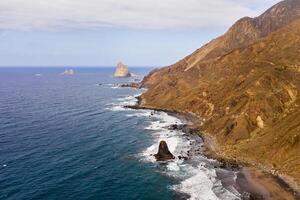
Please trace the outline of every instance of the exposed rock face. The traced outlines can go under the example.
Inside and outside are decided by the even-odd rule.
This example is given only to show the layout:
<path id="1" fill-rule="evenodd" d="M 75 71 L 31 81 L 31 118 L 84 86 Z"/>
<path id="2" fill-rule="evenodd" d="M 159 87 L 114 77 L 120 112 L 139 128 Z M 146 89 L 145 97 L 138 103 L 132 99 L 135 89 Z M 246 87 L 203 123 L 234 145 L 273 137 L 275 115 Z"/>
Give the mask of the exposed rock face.
<path id="1" fill-rule="evenodd" d="M 246 17 L 239 20 L 229 29 L 227 33 L 220 37 L 212 41 L 198 50 L 190 57 L 187 60 L 188 65 L 185 70 L 188 70 L 195 66 L 199 61 L 205 60 L 212 59 L 226 54 L 235 49 L 247 46 L 254 43 L 260 39 L 277 30 L 289 23 L 299 18 L 300 18 L 300 0 L 287 0 L 279 3 L 274 6 L 258 17 L 254 18 Z"/>
<path id="2" fill-rule="evenodd" d="M 257 126 L 261 129 L 265 128 L 264 127 L 264 122 L 260 116 L 259 115 L 256 119 L 257 123 Z"/>
<path id="3" fill-rule="evenodd" d="M 300 141 L 296 138 L 300 138 L 300 55 L 300 0 L 285 0 L 274 6 L 257 18 L 244 18 L 235 23 L 224 35 L 210 42 L 174 65 L 152 71 L 138 86 L 150 88 L 139 98 L 141 106 L 150 108 L 176 110 L 182 112 L 191 112 L 203 119 L 201 124 L 204 131 L 215 137 L 217 142 L 220 146 L 220 153 L 231 158 L 236 158 L 251 163 L 259 163 L 288 177 L 300 185 Z"/>
<path id="4" fill-rule="evenodd" d="M 175 159 L 175 158 L 171 152 L 169 150 L 166 142 L 165 141 L 161 141 L 159 145 L 159 149 L 157 154 L 154 155 L 157 161 L 165 161 L 173 159 Z"/>
<path id="5" fill-rule="evenodd" d="M 117 64 L 116 70 L 114 74 L 114 77 L 130 77 L 131 75 L 129 72 L 128 67 L 124 65 L 124 64 L 120 62 L 120 63 Z"/>

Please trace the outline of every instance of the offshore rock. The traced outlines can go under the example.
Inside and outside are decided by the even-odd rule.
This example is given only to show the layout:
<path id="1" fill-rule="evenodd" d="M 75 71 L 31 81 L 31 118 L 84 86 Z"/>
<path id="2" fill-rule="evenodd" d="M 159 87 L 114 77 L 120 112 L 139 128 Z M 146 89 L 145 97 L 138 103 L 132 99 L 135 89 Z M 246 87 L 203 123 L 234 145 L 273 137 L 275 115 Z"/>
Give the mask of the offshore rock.
<path id="1" fill-rule="evenodd" d="M 165 141 L 161 141 L 159 145 L 159 149 L 157 154 L 154 155 L 157 161 L 165 161 L 175 159 L 174 155 L 169 151 L 167 144 Z"/>
<path id="2" fill-rule="evenodd" d="M 69 69 L 66 70 L 62 73 L 60 74 L 65 75 L 74 75 L 75 73 L 73 69 L 67 70 Z"/>
<path id="3" fill-rule="evenodd" d="M 114 77 L 120 77 L 118 78 L 126 77 L 130 77 L 131 75 L 129 71 L 127 66 L 120 62 L 120 63 L 117 64 L 116 70 L 114 74 Z"/>

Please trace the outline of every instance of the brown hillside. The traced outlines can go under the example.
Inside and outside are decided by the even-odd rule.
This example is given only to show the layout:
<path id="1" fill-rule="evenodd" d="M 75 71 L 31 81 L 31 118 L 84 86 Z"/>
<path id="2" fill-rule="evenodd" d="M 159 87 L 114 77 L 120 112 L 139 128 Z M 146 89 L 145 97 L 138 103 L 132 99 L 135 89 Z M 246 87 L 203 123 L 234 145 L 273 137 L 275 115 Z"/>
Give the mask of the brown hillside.
<path id="1" fill-rule="evenodd" d="M 213 40 L 182 60 L 172 66 L 166 67 L 160 70 L 152 72 L 143 82 L 143 86 L 148 87 L 153 84 L 159 83 L 162 76 L 168 76 L 170 67 L 172 70 L 181 71 L 186 71 L 192 68 L 201 62 L 205 62 L 211 59 L 214 59 L 218 57 L 226 54 L 238 48 L 245 47 L 256 42 L 260 39 L 266 36 L 270 33 L 275 31 L 289 23 L 295 20 L 300 18 L 300 0 L 285 0 L 275 5 L 269 9 L 261 15 L 255 18 L 246 17 L 239 20 L 222 36 Z"/>
<path id="2" fill-rule="evenodd" d="M 201 124 L 204 131 L 214 136 L 220 147 L 219 152 L 231 158 L 250 163 L 261 164 L 287 178 L 290 183 L 300 184 L 300 101 L 299 97 L 300 91 L 300 22 L 299 15 L 300 1 L 286 0 L 276 5 L 259 17 L 253 19 L 245 18 L 239 21 L 223 36 L 203 47 L 190 56 L 172 66 L 151 72 L 140 85 L 149 87 L 148 91 L 141 96 L 140 105 L 147 107 L 174 110 L 184 112 L 193 112 L 202 118 Z"/>

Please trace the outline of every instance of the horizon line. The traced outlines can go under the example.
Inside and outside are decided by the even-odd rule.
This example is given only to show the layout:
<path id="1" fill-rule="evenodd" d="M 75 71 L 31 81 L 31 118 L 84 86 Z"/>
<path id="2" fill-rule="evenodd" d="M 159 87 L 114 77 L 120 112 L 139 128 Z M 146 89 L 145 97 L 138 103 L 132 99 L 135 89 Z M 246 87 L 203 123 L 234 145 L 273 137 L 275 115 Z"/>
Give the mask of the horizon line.
<path id="1" fill-rule="evenodd" d="M 107 68 L 116 67 L 116 65 L 81 65 L 75 66 L 69 65 L 58 65 L 50 66 L 52 65 L 46 66 L 32 65 L 10 65 L 6 66 L 4 65 L 0 65 L 0 68 L 51 68 L 49 67 L 54 68 Z M 126 65 L 127 67 L 132 68 L 151 68 L 155 67 L 160 68 L 164 66 L 159 67 L 155 66 L 144 65 L 146 66 L 140 65 Z"/>

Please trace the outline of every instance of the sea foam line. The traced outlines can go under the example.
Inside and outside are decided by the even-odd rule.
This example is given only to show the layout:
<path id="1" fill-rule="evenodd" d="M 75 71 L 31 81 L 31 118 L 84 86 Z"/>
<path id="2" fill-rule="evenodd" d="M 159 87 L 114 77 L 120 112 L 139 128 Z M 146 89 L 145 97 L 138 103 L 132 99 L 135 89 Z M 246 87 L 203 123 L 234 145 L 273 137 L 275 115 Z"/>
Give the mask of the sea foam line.
<path id="1" fill-rule="evenodd" d="M 149 110 L 139 110 L 134 113 L 127 114 L 128 117 L 146 117 L 152 120 L 145 130 L 151 131 L 153 138 L 153 144 L 139 154 L 142 162 L 150 162 L 157 165 L 157 163 L 153 155 L 158 152 L 158 145 L 161 140 L 165 140 L 167 142 L 169 149 L 176 158 L 172 161 L 167 162 L 165 169 L 160 172 L 163 174 L 181 180 L 179 184 L 172 186 L 169 188 L 179 193 L 184 193 L 189 195 L 191 200 L 236 200 L 240 199 L 238 192 L 234 191 L 228 191 L 222 186 L 221 181 L 217 179 L 216 169 L 207 167 L 207 164 L 213 161 L 201 156 L 201 158 L 196 156 L 190 158 L 189 162 L 178 159 L 178 156 L 188 156 L 187 153 L 191 148 L 191 144 L 196 141 L 191 138 L 187 138 L 183 132 L 179 130 L 169 130 L 168 127 L 175 124 L 184 124 L 181 120 L 164 112 L 153 111 Z M 135 105 L 137 101 L 136 97 L 141 94 L 132 95 L 117 99 L 117 103 L 110 104 L 113 111 L 122 111 L 127 110 L 123 106 L 131 105 Z"/>

